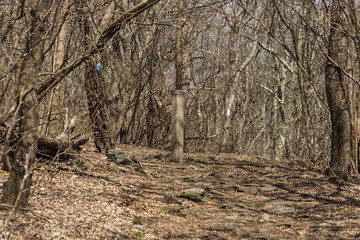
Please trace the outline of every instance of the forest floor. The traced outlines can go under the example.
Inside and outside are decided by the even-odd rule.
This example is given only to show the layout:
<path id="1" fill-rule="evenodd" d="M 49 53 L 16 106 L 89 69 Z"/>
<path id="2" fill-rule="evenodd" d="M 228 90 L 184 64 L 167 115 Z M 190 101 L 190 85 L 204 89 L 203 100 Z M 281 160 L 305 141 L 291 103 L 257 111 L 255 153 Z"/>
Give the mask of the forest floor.
<path id="1" fill-rule="evenodd" d="M 360 238 L 360 182 L 357 177 L 353 183 L 341 186 L 329 182 L 320 169 L 306 167 L 303 163 L 294 161 L 280 162 L 232 154 L 211 155 L 207 154 L 187 154 L 184 164 L 169 162 L 169 153 L 159 150 L 121 145 L 118 149 L 136 157 L 143 167 L 145 174 L 109 163 L 106 156 L 98 154 L 91 150 L 83 151 L 78 158 L 83 160 L 87 169 L 74 169 L 67 163 L 38 163 L 34 171 L 34 186 L 29 209 L 15 213 L 4 232 L 0 234 L 0 239 L 201 239 L 353 239 Z M 180 197 L 184 189 L 200 188 L 204 190 L 204 195 L 196 201 Z M 0 211 L 0 229 L 9 213 L 5 211 Z M 0 186 L 7 180 L 8 173 L 0 171 Z"/>

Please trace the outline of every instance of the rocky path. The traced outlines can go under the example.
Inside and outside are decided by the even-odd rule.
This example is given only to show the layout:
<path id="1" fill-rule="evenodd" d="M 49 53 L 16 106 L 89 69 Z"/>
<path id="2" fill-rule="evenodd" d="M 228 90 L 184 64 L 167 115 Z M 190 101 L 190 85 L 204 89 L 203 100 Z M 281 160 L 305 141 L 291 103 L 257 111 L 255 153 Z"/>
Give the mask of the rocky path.
<path id="1" fill-rule="evenodd" d="M 318 170 L 311 170 L 293 162 L 275 163 L 271 161 L 234 155 L 222 155 L 188 154 L 185 163 L 179 164 L 169 162 L 166 152 L 122 145 L 119 149 L 130 155 L 134 155 L 143 167 L 145 174 L 109 163 L 105 157 L 90 151 L 83 153 L 80 159 L 86 167 L 74 169 L 66 163 L 38 164 L 35 173 L 35 184 L 30 210 L 16 214 L 1 237 L 5 239 L 202 239 L 360 239 L 360 186 L 357 182 L 342 187 L 332 183 Z M 0 215 L 0 227 L 8 213 L 3 211 Z M 2 171 L 0 181 L 4 182 L 7 176 Z"/>

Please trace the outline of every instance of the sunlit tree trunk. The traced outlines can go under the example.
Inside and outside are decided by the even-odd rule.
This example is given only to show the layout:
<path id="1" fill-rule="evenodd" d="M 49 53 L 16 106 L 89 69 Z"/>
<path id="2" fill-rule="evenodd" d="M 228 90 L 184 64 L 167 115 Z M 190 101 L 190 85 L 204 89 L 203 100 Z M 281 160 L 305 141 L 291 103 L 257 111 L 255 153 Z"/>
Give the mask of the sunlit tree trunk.
<path id="1" fill-rule="evenodd" d="M 64 107 L 60 105 L 59 98 L 62 97 L 58 87 L 53 89 L 50 96 L 50 100 L 48 104 L 48 116 L 46 120 L 46 124 L 44 125 L 43 134 L 48 136 L 48 133 L 54 134 L 58 134 L 58 129 L 61 124 L 60 120 L 62 119 L 63 114 L 59 113 L 59 110 Z M 63 63 L 65 57 L 66 49 L 65 50 L 66 44 L 66 37 L 68 29 L 67 30 L 68 25 L 68 21 L 65 20 L 64 24 L 63 24 L 55 43 L 54 47 L 53 68 L 53 72 L 56 72 L 60 68 Z M 64 0 L 62 11 L 62 15 L 65 15 L 68 10 L 69 4 L 69 0 Z"/>
<path id="2" fill-rule="evenodd" d="M 347 95 L 348 89 L 348 80 L 345 73 L 348 69 L 349 57 L 349 37 L 347 34 L 347 16 L 349 4 L 349 1 L 343 0 L 345 1 L 333 1 L 330 11 L 331 19 L 331 26 L 329 40 L 328 57 L 329 57 L 326 68 L 326 90 L 328 102 L 330 110 L 332 128 L 331 137 L 331 159 L 328 172 L 330 178 L 338 179 L 348 181 L 351 175 L 351 132 L 350 125 L 351 121 L 349 100 Z"/>

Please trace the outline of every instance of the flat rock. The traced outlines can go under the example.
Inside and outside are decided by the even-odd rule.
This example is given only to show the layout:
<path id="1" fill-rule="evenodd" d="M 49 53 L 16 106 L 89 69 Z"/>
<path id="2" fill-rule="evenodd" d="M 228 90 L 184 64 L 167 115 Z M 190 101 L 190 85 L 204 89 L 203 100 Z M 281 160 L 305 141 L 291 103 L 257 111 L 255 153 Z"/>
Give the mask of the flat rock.
<path id="1" fill-rule="evenodd" d="M 270 220 L 270 215 L 267 213 L 263 213 L 261 217 L 261 220 L 266 221 Z"/>
<path id="2" fill-rule="evenodd" d="M 290 213 L 295 211 L 294 203 L 293 202 L 285 201 L 272 201 L 274 202 L 270 202 L 266 203 L 261 211 L 268 213 L 274 214 L 277 213 Z"/>
<path id="3" fill-rule="evenodd" d="M 187 189 L 182 191 L 181 196 L 181 197 L 196 201 L 202 200 L 201 199 L 204 195 L 205 190 L 201 188 L 194 188 L 192 189 Z"/>
<path id="4" fill-rule="evenodd" d="M 213 226 L 204 228 L 202 228 L 208 230 L 221 231 L 228 232 L 236 230 L 234 228 L 234 226 L 230 225 L 215 225 L 217 226 Z"/>
<path id="5" fill-rule="evenodd" d="M 313 201 L 309 201 L 307 202 L 303 202 L 304 204 L 311 205 L 320 205 L 320 202 Z"/>
<path id="6" fill-rule="evenodd" d="M 247 193 L 245 194 L 257 195 L 259 193 L 257 187 L 255 186 L 244 185 L 242 186 L 238 186 L 238 187 L 237 191 Z"/>
<path id="7" fill-rule="evenodd" d="M 198 171 L 202 170 L 202 168 L 197 166 L 191 165 L 187 166 L 191 169 L 196 170 L 194 171 Z"/>
<path id="8" fill-rule="evenodd" d="M 270 184 L 266 184 L 268 185 L 264 185 L 257 187 L 260 192 L 266 192 L 275 191 L 279 188 L 275 186 Z"/>
<path id="9" fill-rule="evenodd" d="M 202 177 L 202 174 L 193 174 L 195 175 L 191 175 L 185 176 L 182 178 L 184 182 L 197 182 L 200 177 Z"/>
<path id="10" fill-rule="evenodd" d="M 241 184 L 239 185 L 226 185 L 221 188 L 225 191 L 234 191 L 243 192 L 247 194 L 254 195 L 256 195 L 263 192 L 267 192 L 274 191 L 278 189 L 277 187 L 270 184 L 263 185 L 257 184 Z"/>

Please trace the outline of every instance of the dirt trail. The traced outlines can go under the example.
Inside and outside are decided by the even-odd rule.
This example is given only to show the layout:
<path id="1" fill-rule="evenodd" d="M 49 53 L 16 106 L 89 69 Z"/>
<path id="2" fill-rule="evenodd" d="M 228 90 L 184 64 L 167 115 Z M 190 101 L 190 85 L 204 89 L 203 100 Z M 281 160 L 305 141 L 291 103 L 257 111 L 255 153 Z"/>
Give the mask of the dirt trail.
<path id="1" fill-rule="evenodd" d="M 341 186 L 331 183 L 319 171 L 311 170 L 293 162 L 282 163 L 235 155 L 222 155 L 188 154 L 185 163 L 179 164 L 168 161 L 167 153 L 157 150 L 121 145 L 119 149 L 137 158 L 145 171 L 146 175 L 109 163 L 105 157 L 90 151 L 82 153 L 81 158 L 87 166 L 87 170 L 73 169 L 65 163 L 38 164 L 34 174 L 35 185 L 31 201 L 31 210 L 17 213 L 5 232 L 0 236 L 5 239 L 197 239 L 360 239 L 360 183 Z M 181 197 L 182 190 L 197 188 L 205 190 L 201 200 L 194 201 Z M 7 212 L 0 211 L 0 227 L 4 222 Z M 1 172 L 0 178 L 1 186 L 7 177 L 6 173 Z M 165 197 L 172 195 L 176 196 L 171 201 Z"/>

